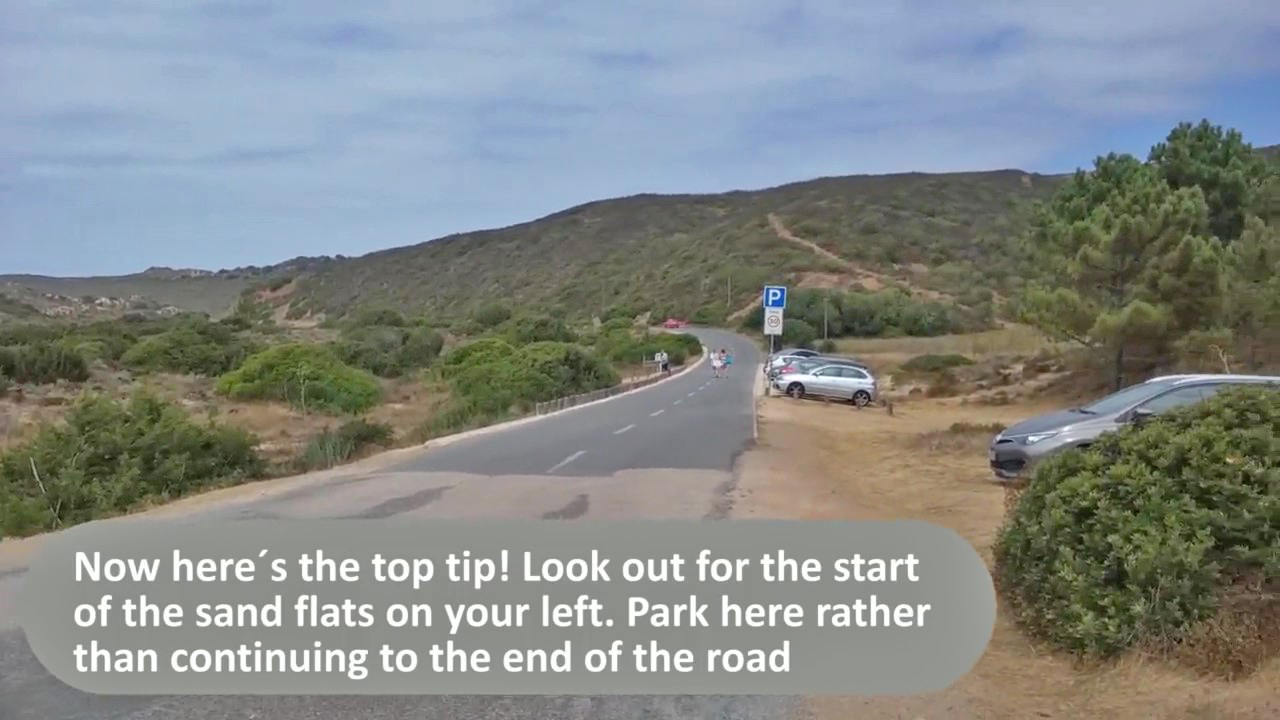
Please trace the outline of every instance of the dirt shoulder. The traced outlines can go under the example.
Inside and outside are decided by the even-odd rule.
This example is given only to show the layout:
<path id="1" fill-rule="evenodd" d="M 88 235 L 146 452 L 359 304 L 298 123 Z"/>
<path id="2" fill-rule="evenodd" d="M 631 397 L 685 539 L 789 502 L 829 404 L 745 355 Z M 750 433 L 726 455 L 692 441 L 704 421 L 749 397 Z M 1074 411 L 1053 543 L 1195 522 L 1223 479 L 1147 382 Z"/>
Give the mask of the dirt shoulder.
<path id="1" fill-rule="evenodd" d="M 996 407 L 961 406 L 958 400 L 901 402 L 890 417 L 882 410 L 855 410 L 851 406 L 775 397 L 761 399 L 758 448 L 743 457 L 734 517 L 818 519 L 921 519 L 951 528 L 969 540 L 990 562 L 991 546 L 1004 513 L 1004 491 L 990 481 L 985 462 L 985 438 L 982 434 L 958 435 L 946 431 L 955 422 L 1008 424 L 1047 408 L 1025 404 Z M 985 720 L 1039 718 L 1102 718 L 1168 720 L 1256 720 L 1280 716 L 1280 663 L 1272 663 L 1246 682 L 1232 683 L 1203 680 L 1154 660 L 1131 657 L 1104 668 L 1076 668 L 1068 657 L 1030 643 L 1001 611 L 989 648 L 970 673 L 946 690 L 923 696 L 900 698 L 815 698 L 810 702 L 816 718 Z"/>

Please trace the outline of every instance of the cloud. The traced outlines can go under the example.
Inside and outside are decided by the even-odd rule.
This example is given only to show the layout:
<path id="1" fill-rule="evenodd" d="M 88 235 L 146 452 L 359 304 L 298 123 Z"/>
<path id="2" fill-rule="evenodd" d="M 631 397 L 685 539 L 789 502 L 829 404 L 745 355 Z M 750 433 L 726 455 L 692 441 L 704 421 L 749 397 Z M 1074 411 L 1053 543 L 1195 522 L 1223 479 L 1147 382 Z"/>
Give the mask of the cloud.
<path id="1" fill-rule="evenodd" d="M 1176 121 L 1235 110 L 1204 107 L 1216 85 L 1280 74 L 1280 20 L 1270 0 L 1058 3 L 1027 0 L 884 0 L 661 0 L 645 3 L 603 3 L 584 0 L 473 0 L 463 3 L 303 0 L 176 3 L 171 0 L 17 0 L 8 4 L 0 33 L 0 169 L 3 272 L 118 273 L 153 264 L 220 266 L 271 262 L 299 254 L 358 253 L 469 229 L 513 223 L 592 199 L 639 192 L 711 191 L 770 185 L 818 175 L 1011 167 L 1063 171 L 1045 164 L 1069 155 L 1077 165 L 1108 149 L 1108 131 L 1147 122 L 1160 134 Z M 1280 121 L 1273 121 L 1253 140 L 1276 142 Z"/>

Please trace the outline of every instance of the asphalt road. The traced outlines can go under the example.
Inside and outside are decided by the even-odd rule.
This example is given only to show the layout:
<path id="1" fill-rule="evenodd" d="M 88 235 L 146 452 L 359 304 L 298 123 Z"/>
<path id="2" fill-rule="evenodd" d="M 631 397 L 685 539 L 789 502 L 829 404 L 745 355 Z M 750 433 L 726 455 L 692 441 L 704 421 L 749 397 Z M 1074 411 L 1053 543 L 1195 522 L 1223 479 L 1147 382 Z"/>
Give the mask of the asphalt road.
<path id="1" fill-rule="evenodd" d="M 747 339 L 719 331 L 697 330 L 706 345 L 732 350 L 736 360 L 729 378 L 713 378 L 709 362 L 649 388 L 532 422 L 470 437 L 436 448 L 409 453 L 375 472 L 296 482 L 287 491 L 203 508 L 190 514 L 230 520 L 248 517 L 351 517 L 372 520 L 389 517 L 530 517 L 548 519 L 651 517 L 723 518 L 727 512 L 735 461 L 753 440 L 753 387 L 762 357 Z M 406 720 L 413 717 L 447 720 L 618 720 L 624 718 L 798 719 L 805 715 L 797 699 L 766 697 L 502 697 L 480 696 L 412 697 L 119 697 L 90 695 L 74 690 L 49 675 L 32 656 L 21 631 L 4 621 L 6 597 L 11 598 L 22 578 L 21 569 L 0 571 L 0 720 L 113 720 L 235 718 L 278 720 Z"/>

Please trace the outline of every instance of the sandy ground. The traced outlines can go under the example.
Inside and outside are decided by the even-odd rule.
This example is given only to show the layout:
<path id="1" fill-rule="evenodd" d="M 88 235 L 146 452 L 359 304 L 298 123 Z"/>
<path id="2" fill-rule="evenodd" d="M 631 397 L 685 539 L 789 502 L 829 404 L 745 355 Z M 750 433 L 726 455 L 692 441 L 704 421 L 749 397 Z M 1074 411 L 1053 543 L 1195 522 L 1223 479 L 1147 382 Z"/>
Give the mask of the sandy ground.
<path id="1" fill-rule="evenodd" d="M 759 448 L 744 456 L 734 516 L 829 519 L 922 519 L 951 528 L 969 540 L 990 561 L 990 548 L 1004 512 L 1004 490 L 990 481 L 985 461 L 986 435 L 958 436 L 944 432 L 953 422 L 1008 424 L 1048 408 L 1025 405 L 995 407 L 961 406 L 957 400 L 899 402 L 892 417 L 881 410 L 856 410 L 851 406 L 773 397 L 761 399 Z M 1247 681 L 1232 683 L 1204 680 L 1156 660 L 1128 658 L 1108 667 L 1076 668 L 1067 657 L 1031 644 L 1001 612 L 988 650 L 970 673 L 948 689 L 930 695 L 904 698 L 814 698 L 810 704 L 818 720 L 878 719 L 1017 720 L 1028 718 L 1102 718 L 1168 720 L 1257 720 L 1280 717 L 1280 661 L 1274 661 Z"/>

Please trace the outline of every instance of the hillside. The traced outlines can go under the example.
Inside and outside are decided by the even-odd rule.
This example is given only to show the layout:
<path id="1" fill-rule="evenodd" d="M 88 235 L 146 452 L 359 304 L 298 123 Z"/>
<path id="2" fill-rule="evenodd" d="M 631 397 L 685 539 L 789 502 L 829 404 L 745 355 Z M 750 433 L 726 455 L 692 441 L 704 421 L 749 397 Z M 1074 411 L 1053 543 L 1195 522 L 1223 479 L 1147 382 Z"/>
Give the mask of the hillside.
<path id="1" fill-rule="evenodd" d="M 896 281 L 927 294 L 960 293 L 975 287 L 1006 288 L 1013 270 L 1007 249 L 1025 227 L 1034 202 L 1047 198 L 1064 178 L 1003 169 L 989 172 L 830 177 L 759 190 L 702 195 L 641 195 L 589 203 L 533 221 L 504 228 L 460 234 L 354 258 L 298 258 L 273 266 L 210 271 L 157 268 L 127 276 L 82 278 L 0 275 L 0 288 L 15 298 L 14 287 L 81 300 L 139 298 L 148 305 L 223 314 L 247 288 L 272 285 L 271 301 L 292 318 L 340 315 L 359 305 L 385 305 L 453 320 L 494 299 L 558 309 L 579 316 L 619 307 L 692 316 L 700 307 L 712 317 L 746 309 L 765 282 L 784 282 L 803 287 L 878 287 Z M 1280 158 L 1280 145 L 1258 148 L 1272 160 Z"/>
<path id="2" fill-rule="evenodd" d="M 850 264 L 890 276 L 909 278 L 912 264 L 935 267 L 947 262 L 972 263 L 977 271 L 994 280 L 1000 270 L 990 262 L 1022 228 L 1032 201 L 1048 196 L 1056 180 L 1015 171 L 945 175 L 914 174 L 827 178 L 762 190 L 698 196 L 643 195 L 588 204 L 518 226 L 459 235 L 346 260 L 301 278 L 291 294 L 292 313 L 341 313 L 359 303 L 382 304 L 449 315 L 459 315 L 493 298 L 508 298 L 516 303 L 559 307 L 574 315 L 619 305 L 689 315 L 698 307 L 736 309 L 754 298 L 764 282 L 828 284 L 854 280 Z M 825 253 L 783 238 L 770 215 L 798 237 L 817 245 Z"/>
<path id="3" fill-rule="evenodd" d="M 117 276 L 75 277 L 70 278 L 20 274 L 0 275 L 0 291 L 14 302 L 20 302 L 45 314 L 79 317 L 116 311 L 170 307 L 218 316 L 230 311 L 243 291 L 267 277 L 288 272 L 298 272 L 336 261 L 329 258 L 297 258 L 274 266 L 238 268 L 215 271 L 153 267 L 139 273 Z"/>

